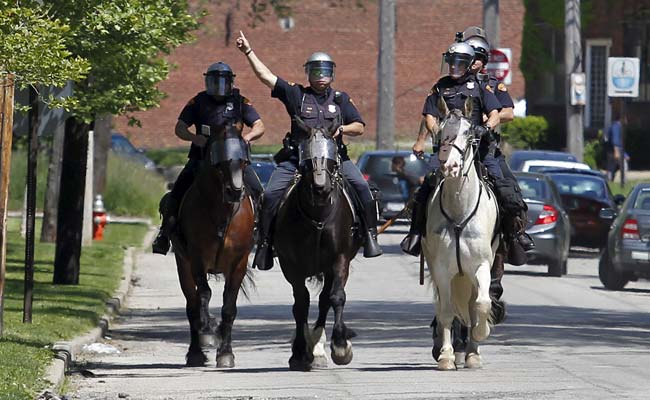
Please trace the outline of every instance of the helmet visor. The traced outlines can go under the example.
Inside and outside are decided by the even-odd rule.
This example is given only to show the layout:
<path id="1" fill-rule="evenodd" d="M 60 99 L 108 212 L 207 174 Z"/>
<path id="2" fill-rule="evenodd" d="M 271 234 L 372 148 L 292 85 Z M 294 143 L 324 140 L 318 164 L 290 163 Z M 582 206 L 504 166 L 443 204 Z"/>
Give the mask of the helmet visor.
<path id="1" fill-rule="evenodd" d="M 305 71 L 308 76 L 308 80 L 317 80 L 323 78 L 334 78 L 334 64 L 331 62 L 310 62 L 305 65 Z"/>
<path id="2" fill-rule="evenodd" d="M 232 75 L 228 74 L 206 74 L 205 79 L 206 91 L 208 95 L 219 97 L 224 97 L 228 96 L 232 94 L 233 79 Z"/>
<path id="3" fill-rule="evenodd" d="M 443 57 L 443 61 L 441 67 L 441 75 L 448 75 L 454 78 L 459 78 L 466 74 L 472 62 L 472 58 L 469 54 L 455 53 L 453 54 L 445 53 Z"/>

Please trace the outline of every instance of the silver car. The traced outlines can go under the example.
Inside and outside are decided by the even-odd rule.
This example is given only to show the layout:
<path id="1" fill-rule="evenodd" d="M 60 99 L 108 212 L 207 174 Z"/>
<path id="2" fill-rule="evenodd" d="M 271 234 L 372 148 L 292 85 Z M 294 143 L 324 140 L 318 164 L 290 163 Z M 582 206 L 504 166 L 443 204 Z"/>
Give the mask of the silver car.
<path id="1" fill-rule="evenodd" d="M 548 264 L 548 275 L 559 277 L 567 273 L 567 262 L 569 253 L 571 228 L 568 215 L 562 206 L 561 198 L 558 190 L 554 183 L 545 175 L 533 173 L 514 172 L 522 192 L 525 201 L 528 206 L 528 218 L 526 231 L 533 239 L 535 243 L 535 248 L 527 252 L 528 264 Z"/>
<path id="2" fill-rule="evenodd" d="M 650 183 L 640 183 L 633 188 L 628 198 L 623 205 L 618 216 L 611 226 L 608 236 L 607 245 L 601 254 L 599 266 L 599 277 L 606 289 L 613 290 L 622 290 L 629 281 L 635 281 L 639 278 L 650 279 Z"/>

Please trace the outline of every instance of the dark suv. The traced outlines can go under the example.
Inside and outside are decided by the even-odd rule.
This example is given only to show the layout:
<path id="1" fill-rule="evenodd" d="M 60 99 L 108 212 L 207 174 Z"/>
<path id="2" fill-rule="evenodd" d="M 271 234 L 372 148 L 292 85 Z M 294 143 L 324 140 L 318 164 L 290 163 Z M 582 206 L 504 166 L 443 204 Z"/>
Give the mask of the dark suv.
<path id="1" fill-rule="evenodd" d="M 380 192 L 379 213 L 381 218 L 388 219 L 394 216 L 403 209 L 409 197 L 418 186 L 422 178 L 430 171 L 428 154 L 424 160 L 419 159 L 409 151 L 369 151 L 362 154 L 357 163 L 360 170 L 370 185 L 378 188 Z M 401 164 L 403 161 L 403 174 L 398 174 L 394 168 L 395 163 Z"/>

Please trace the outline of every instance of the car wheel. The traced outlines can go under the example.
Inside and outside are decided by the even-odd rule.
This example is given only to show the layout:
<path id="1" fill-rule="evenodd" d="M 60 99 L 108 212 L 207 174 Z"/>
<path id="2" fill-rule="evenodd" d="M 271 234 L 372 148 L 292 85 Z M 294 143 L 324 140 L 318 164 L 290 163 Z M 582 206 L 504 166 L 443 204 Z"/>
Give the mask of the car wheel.
<path id="1" fill-rule="evenodd" d="M 599 279 L 603 284 L 606 289 L 611 290 L 622 290 L 628 282 L 629 280 L 624 274 L 617 272 L 614 268 L 612 264 L 607 250 L 602 252 L 599 263 Z"/>
<path id="2" fill-rule="evenodd" d="M 566 271 L 566 261 L 562 262 L 562 260 L 552 260 L 548 265 L 548 275 L 551 276 L 556 277 L 560 277 L 563 275 L 563 271 Z"/>

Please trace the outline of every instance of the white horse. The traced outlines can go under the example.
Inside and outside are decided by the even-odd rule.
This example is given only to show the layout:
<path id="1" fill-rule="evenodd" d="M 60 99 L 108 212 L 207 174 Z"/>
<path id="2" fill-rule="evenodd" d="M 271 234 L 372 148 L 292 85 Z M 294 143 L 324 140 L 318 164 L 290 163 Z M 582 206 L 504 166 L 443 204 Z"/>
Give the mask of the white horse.
<path id="1" fill-rule="evenodd" d="M 437 340 L 442 343 L 438 360 L 438 369 L 443 370 L 457 369 L 451 337 L 451 323 L 456 316 L 469 330 L 469 339 L 466 349 L 465 368 L 481 368 L 481 363 L 478 342 L 485 340 L 490 334 L 491 299 L 489 295 L 490 271 L 498 245 L 497 230 L 498 208 L 494 194 L 480 179 L 475 166 L 476 154 L 472 144 L 474 139 L 470 121 L 458 110 L 449 111 L 442 100 L 438 106 L 445 117 L 441 123 L 441 146 L 439 154 L 443 180 L 428 202 L 426 234 L 422 244 L 423 252 L 427 262 L 434 289 L 434 298 L 437 320 Z M 467 101 L 464 115 L 471 115 L 471 102 Z"/>

